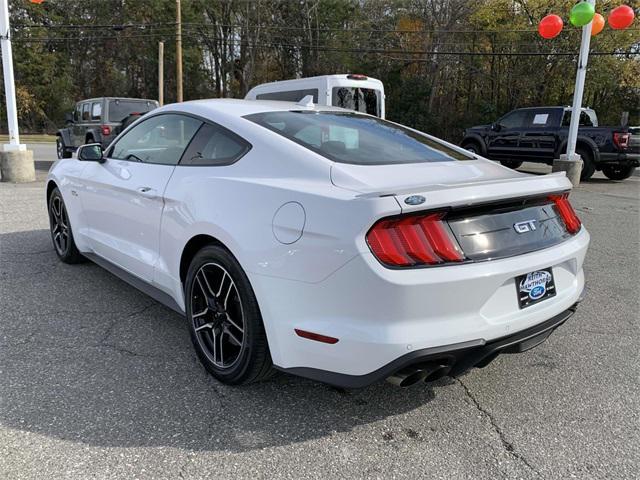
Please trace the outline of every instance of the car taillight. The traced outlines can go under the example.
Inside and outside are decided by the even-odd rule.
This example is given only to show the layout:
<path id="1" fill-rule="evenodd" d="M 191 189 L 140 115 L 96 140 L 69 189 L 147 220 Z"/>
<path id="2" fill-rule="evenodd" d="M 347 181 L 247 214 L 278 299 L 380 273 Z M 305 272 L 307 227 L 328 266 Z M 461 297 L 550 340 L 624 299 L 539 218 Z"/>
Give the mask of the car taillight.
<path id="1" fill-rule="evenodd" d="M 420 214 L 380 220 L 370 229 L 366 236 L 367 243 L 377 259 L 384 264 L 391 266 L 403 267 L 427 265 L 437 265 L 452 262 L 460 262 L 464 260 L 464 256 L 452 233 L 443 220 L 444 212 Z"/>
<path id="2" fill-rule="evenodd" d="M 581 227 L 581 222 L 570 203 L 568 199 L 568 193 L 557 195 L 551 195 L 547 198 L 554 202 L 565 224 L 567 231 L 572 234 L 577 233 Z"/>
<path id="3" fill-rule="evenodd" d="M 111 134 L 111 127 L 108 125 L 102 125 L 101 128 L 102 135 L 103 135 L 107 136 Z"/>
<path id="4" fill-rule="evenodd" d="M 628 147 L 630 139 L 630 133 L 614 132 L 613 135 L 613 141 L 616 146 L 620 149 L 625 149 Z"/>

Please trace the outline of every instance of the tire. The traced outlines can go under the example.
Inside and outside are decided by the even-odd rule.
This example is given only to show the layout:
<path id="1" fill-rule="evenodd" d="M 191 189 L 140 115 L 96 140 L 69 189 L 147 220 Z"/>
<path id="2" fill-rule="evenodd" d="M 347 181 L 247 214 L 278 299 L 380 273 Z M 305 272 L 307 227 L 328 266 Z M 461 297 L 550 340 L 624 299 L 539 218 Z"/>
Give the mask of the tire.
<path id="1" fill-rule="evenodd" d="M 509 160 L 504 160 L 499 162 L 504 166 L 509 168 L 516 169 L 523 165 L 523 161 Z"/>
<path id="2" fill-rule="evenodd" d="M 218 380 L 226 384 L 235 385 L 252 383 L 270 377 L 274 371 L 263 322 L 254 292 L 246 275 L 237 261 L 229 252 L 220 246 L 211 245 L 203 248 L 196 254 L 191 263 L 186 277 L 185 288 L 186 309 L 191 339 L 199 359 L 207 371 Z"/>
<path id="3" fill-rule="evenodd" d="M 77 249 L 73 236 L 65 205 L 61 193 L 58 188 L 54 188 L 49 199 L 48 210 L 51 236 L 55 251 L 58 257 L 63 263 L 74 264 L 82 262 L 84 258 Z"/>
<path id="4" fill-rule="evenodd" d="M 88 144 L 99 143 L 94 140 L 93 136 L 87 136 L 85 140 L 85 144 Z"/>
<path id="5" fill-rule="evenodd" d="M 476 142 L 468 142 L 462 144 L 462 148 L 475 154 L 481 154 L 480 149 Z"/>
<path id="6" fill-rule="evenodd" d="M 576 148 L 576 153 L 580 155 L 580 156 L 583 161 L 583 166 L 580 177 L 580 181 L 587 181 L 592 177 L 595 172 L 595 164 L 593 160 L 593 156 L 591 151 L 583 147 Z"/>
<path id="7" fill-rule="evenodd" d="M 66 146 L 61 136 L 57 136 L 56 139 L 56 147 L 57 157 L 58 159 L 71 158 L 72 154 L 66 150 Z"/>
<path id="8" fill-rule="evenodd" d="M 606 165 L 602 167 L 603 174 L 608 178 L 612 180 L 623 180 L 628 178 L 632 175 L 635 170 L 635 167 L 628 166 L 612 165 Z"/>

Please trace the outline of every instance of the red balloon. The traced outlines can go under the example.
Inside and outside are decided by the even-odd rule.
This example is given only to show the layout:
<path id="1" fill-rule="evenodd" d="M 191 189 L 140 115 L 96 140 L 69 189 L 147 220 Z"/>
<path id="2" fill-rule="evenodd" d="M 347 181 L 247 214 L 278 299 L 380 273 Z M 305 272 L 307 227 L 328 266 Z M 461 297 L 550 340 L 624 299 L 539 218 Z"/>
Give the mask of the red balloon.
<path id="1" fill-rule="evenodd" d="M 622 5 L 612 10 L 608 18 L 608 22 L 610 26 L 614 29 L 624 29 L 630 26 L 633 22 L 635 14 L 633 9 L 626 5 Z"/>
<path id="2" fill-rule="evenodd" d="M 541 36 L 546 39 L 551 39 L 559 35 L 563 28 L 563 22 L 561 18 L 557 15 L 552 14 L 544 17 L 540 22 L 538 27 L 538 31 Z"/>

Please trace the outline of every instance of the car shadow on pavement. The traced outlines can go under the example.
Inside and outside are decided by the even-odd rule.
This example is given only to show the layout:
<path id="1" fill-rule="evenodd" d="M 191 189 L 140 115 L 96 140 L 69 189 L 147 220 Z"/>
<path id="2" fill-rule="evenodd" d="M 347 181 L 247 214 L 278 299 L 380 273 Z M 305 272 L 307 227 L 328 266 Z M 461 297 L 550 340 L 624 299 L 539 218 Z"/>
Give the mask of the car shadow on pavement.
<path id="1" fill-rule="evenodd" d="M 194 450 L 245 451 L 300 442 L 330 435 L 411 411 L 434 399 L 434 389 L 447 384 L 446 379 L 432 386 L 422 385 L 404 391 L 383 382 L 362 390 L 344 391 L 303 379 L 281 374 L 266 382 L 242 387 L 224 386 L 208 375 L 198 362 L 191 345 L 185 320 L 94 264 L 64 265 L 56 259 L 47 229 L 0 234 L 0 421 L 5 427 L 87 444 L 112 447 L 165 446 Z"/>

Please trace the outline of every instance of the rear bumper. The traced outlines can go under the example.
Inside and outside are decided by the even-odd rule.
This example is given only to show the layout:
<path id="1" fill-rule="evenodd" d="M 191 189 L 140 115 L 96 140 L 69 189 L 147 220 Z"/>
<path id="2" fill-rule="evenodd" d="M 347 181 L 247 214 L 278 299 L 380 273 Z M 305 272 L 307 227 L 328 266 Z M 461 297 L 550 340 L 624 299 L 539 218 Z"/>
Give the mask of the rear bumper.
<path id="1" fill-rule="evenodd" d="M 636 167 L 640 166 L 640 153 L 632 153 L 628 152 L 622 153 L 617 152 L 613 153 L 606 153 L 600 152 L 600 164 L 613 164 L 625 166 Z"/>
<path id="2" fill-rule="evenodd" d="M 484 368 L 501 353 L 520 353 L 531 349 L 543 343 L 551 334 L 554 330 L 566 322 L 575 312 L 577 303 L 570 308 L 539 324 L 527 329 L 499 339 L 487 342 L 481 339 L 439 347 L 428 348 L 406 354 L 387 364 L 375 371 L 365 375 L 351 375 L 343 374 L 311 368 L 280 368 L 280 370 L 289 373 L 344 388 L 361 388 L 389 377 L 395 373 L 408 367 L 419 367 L 423 365 L 436 364 L 442 367 L 439 372 L 442 376 L 446 375 L 453 376 L 459 375 L 475 367 Z"/>
<path id="3" fill-rule="evenodd" d="M 274 365 L 283 370 L 309 376 L 307 372 L 317 370 L 344 375 L 348 378 L 367 376 L 415 352 L 444 352 L 456 344 L 459 349 L 482 346 L 533 328 L 566 311 L 579 301 L 584 289 L 583 261 L 589 244 L 589 235 L 584 228 L 570 240 L 549 248 L 514 257 L 454 266 L 400 270 L 386 269 L 369 253 L 361 253 L 320 283 L 309 283 L 259 275 L 249 274 L 261 311 Z M 525 308 L 519 308 L 515 278 L 528 272 L 552 268 L 556 289 L 556 296 Z M 328 344 L 296 336 L 295 328 L 339 339 L 336 344 Z"/>

